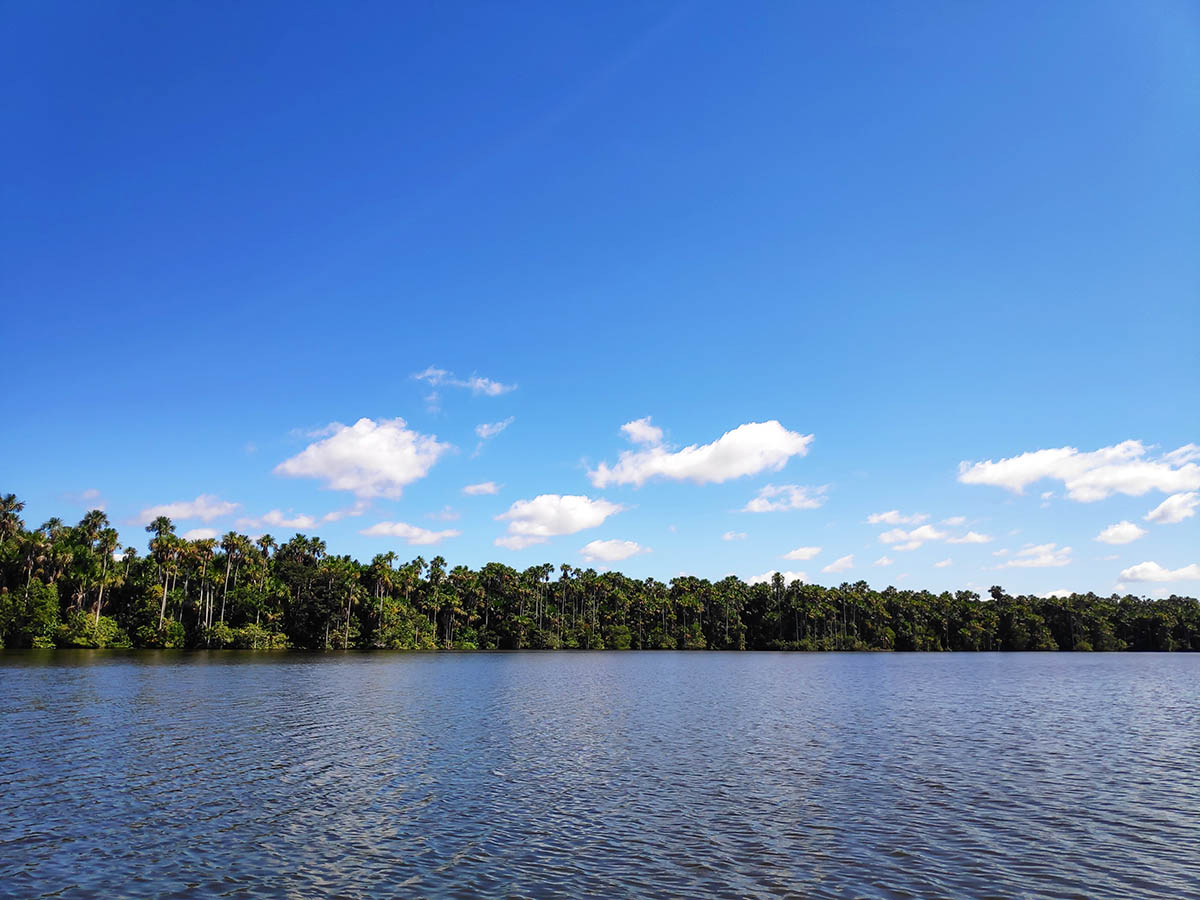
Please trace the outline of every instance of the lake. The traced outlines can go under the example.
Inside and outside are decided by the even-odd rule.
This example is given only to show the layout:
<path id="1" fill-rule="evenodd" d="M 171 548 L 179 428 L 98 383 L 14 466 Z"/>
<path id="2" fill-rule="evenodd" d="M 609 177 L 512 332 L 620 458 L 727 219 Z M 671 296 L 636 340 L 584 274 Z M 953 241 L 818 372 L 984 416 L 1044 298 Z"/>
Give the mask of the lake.
<path id="1" fill-rule="evenodd" d="M 258 655 L 239 653 L 0 652 L 0 897 L 448 897 L 1163 898 L 1200 897 L 1200 654 L 803 654 L 698 652 Z"/>

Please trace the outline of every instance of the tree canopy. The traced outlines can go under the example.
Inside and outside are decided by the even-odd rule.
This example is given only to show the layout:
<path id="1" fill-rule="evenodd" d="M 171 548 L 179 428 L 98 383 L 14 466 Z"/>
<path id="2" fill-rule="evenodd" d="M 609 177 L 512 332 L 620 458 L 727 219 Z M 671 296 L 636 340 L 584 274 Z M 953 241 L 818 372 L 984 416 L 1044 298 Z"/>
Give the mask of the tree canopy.
<path id="1" fill-rule="evenodd" d="M 12 494 L 0 496 L 0 647 L 140 647 L 284 649 L 706 649 L 729 650 L 1200 650 L 1200 602 L 1179 595 L 1155 600 L 1129 595 L 1011 596 L 997 585 L 987 593 L 875 589 L 862 581 L 830 587 L 787 581 L 778 572 L 769 583 L 749 584 L 731 575 L 716 582 L 684 575 L 667 582 L 547 563 L 520 570 L 493 561 L 477 569 L 450 565 L 440 556 L 402 561 L 394 551 L 378 554 L 368 563 L 329 553 L 324 541 L 299 533 L 281 545 L 268 533 L 253 538 L 232 531 L 217 539 L 182 539 L 167 516 L 149 523 L 147 553 L 118 545 L 118 536 L 101 510 L 90 510 L 75 527 L 55 517 L 32 529 L 20 518 L 25 505 Z"/>

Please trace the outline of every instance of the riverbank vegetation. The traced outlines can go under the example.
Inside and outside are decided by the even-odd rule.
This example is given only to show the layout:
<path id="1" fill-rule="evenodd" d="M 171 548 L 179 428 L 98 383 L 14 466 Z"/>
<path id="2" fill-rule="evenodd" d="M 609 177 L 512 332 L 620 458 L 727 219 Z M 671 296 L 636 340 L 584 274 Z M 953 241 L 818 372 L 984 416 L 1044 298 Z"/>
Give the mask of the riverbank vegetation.
<path id="1" fill-rule="evenodd" d="M 448 565 L 441 556 L 404 561 L 391 551 L 364 563 L 328 553 L 323 540 L 298 534 L 280 545 L 268 534 L 254 538 L 231 531 L 219 539 L 183 539 L 166 516 L 148 524 L 148 551 L 121 545 L 104 512 L 92 509 L 73 527 L 56 518 L 29 529 L 21 519 L 23 504 L 11 493 L 0 499 L 0 647 L 137 647 L 283 649 L 568 649 L 1027 650 L 1200 650 L 1200 605 L 1195 598 L 1076 595 L 1061 597 L 1011 596 L 996 585 L 987 595 L 872 588 L 862 581 L 831 587 L 775 580 L 752 585 L 730 576 L 715 582 L 683 575 L 667 582 L 548 563 L 519 570 L 495 562 L 478 569 Z"/>

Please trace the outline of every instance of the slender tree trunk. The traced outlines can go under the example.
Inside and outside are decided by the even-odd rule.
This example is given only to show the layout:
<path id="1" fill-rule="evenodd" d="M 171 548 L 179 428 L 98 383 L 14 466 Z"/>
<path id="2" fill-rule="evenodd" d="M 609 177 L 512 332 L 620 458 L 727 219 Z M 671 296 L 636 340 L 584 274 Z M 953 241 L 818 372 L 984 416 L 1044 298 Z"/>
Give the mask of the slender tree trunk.
<path id="1" fill-rule="evenodd" d="M 106 576 L 107 564 L 107 556 L 102 565 L 102 574 L 99 587 L 95 620 L 95 627 L 98 628 L 101 611 Z"/>

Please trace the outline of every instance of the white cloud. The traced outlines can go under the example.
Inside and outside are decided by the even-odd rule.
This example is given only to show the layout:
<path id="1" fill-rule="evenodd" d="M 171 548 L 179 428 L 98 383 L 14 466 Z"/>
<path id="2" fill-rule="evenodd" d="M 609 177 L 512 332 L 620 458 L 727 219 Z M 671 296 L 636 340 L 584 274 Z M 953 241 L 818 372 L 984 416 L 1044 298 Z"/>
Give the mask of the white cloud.
<path id="1" fill-rule="evenodd" d="M 165 516 L 176 520 L 199 519 L 206 522 L 231 513 L 238 508 L 239 504 L 221 500 L 213 495 L 202 494 L 191 501 L 179 501 L 153 506 L 142 510 L 138 518 L 140 524 L 147 524 L 159 516 Z"/>
<path id="2" fill-rule="evenodd" d="M 438 531 L 434 531 L 402 522 L 382 521 L 359 532 L 368 536 L 382 536 L 402 538 L 410 545 L 430 545 L 439 543 L 443 540 L 459 536 L 461 532 L 453 529 Z"/>
<path id="3" fill-rule="evenodd" d="M 1170 570 L 1152 561 L 1147 561 L 1125 569 L 1120 574 L 1121 581 L 1140 582 L 1169 582 L 1187 580 L 1200 580 L 1200 564 L 1193 564 L 1174 570 Z"/>
<path id="4" fill-rule="evenodd" d="M 213 539 L 218 536 L 218 530 L 209 528 L 196 528 L 183 533 L 182 537 L 186 540 L 192 540 Z"/>
<path id="5" fill-rule="evenodd" d="M 1175 524 L 1196 515 L 1196 507 L 1200 505 L 1200 493 L 1194 491 L 1173 494 L 1167 498 L 1144 517 L 1146 521 L 1154 522 L 1160 524 Z"/>
<path id="6" fill-rule="evenodd" d="M 400 497 L 405 486 L 425 476 L 441 456 L 451 449 L 451 445 L 439 442 L 434 436 L 423 435 L 407 428 L 403 418 L 379 421 L 361 417 L 352 427 L 333 422 L 328 436 L 309 445 L 301 453 L 282 462 L 273 470 L 279 475 L 324 479 L 328 488 L 351 491 L 363 498 L 382 496 L 395 499 Z"/>
<path id="7" fill-rule="evenodd" d="M 645 548 L 633 541 L 619 540 L 595 540 L 588 543 L 579 551 L 586 561 L 614 562 L 626 559 L 635 555 L 650 552 L 649 548 Z"/>
<path id="8" fill-rule="evenodd" d="M 812 559 L 821 552 L 822 547 L 810 546 L 805 546 L 794 549 L 784 554 L 781 558 L 789 560 L 803 561 Z"/>
<path id="9" fill-rule="evenodd" d="M 851 554 L 839 558 L 830 564 L 824 567 L 821 571 L 824 573 L 838 573 L 852 568 L 854 564 L 854 556 Z"/>
<path id="10" fill-rule="evenodd" d="M 588 474 L 593 485 L 602 488 L 610 484 L 631 484 L 639 487 L 649 480 L 658 477 L 674 480 L 689 480 L 697 484 L 718 483 L 734 478 L 781 469 L 793 455 L 805 455 L 812 437 L 787 430 L 776 420 L 744 424 L 726 433 L 711 443 L 703 445 L 690 445 L 672 453 L 662 446 L 620 452 L 616 465 L 610 467 L 605 461 Z"/>
<path id="11" fill-rule="evenodd" d="M 412 376 L 415 379 L 427 382 L 433 387 L 446 386 L 465 388 L 477 395 L 496 396 L 515 390 L 518 385 L 512 384 L 504 384 L 491 379 L 473 375 L 469 378 L 463 379 L 455 377 L 453 373 L 446 370 L 430 366 L 425 370 Z M 436 404 L 436 391 L 433 396 Z"/>
<path id="12" fill-rule="evenodd" d="M 1002 548 L 995 551 L 991 554 L 996 557 L 1000 557 L 1008 555 L 1010 551 L 1006 548 Z"/>
<path id="13" fill-rule="evenodd" d="M 1071 555 L 1072 547 L 1058 547 L 1054 542 L 1040 545 L 1026 547 L 1016 552 L 1013 558 L 1004 563 L 1000 568 L 1034 568 L 1066 566 L 1072 562 Z"/>
<path id="14" fill-rule="evenodd" d="M 993 539 L 991 536 L 971 531 L 966 534 L 958 537 L 950 537 L 946 539 L 948 544 L 979 544 L 991 542 Z"/>
<path id="15" fill-rule="evenodd" d="M 800 509 L 817 509 L 825 503 L 828 486 L 811 487 L 791 484 L 781 485 L 768 484 L 759 490 L 755 497 L 748 502 L 741 511 L 759 513 Z"/>
<path id="16" fill-rule="evenodd" d="M 929 514 L 918 514 L 904 515 L 894 509 L 881 513 L 870 514 L 867 518 L 867 524 L 885 524 L 894 525 L 911 524 L 915 525 L 929 520 Z"/>
<path id="17" fill-rule="evenodd" d="M 879 567 L 885 567 L 893 564 L 895 560 L 884 555 L 875 561 L 872 565 Z"/>
<path id="18" fill-rule="evenodd" d="M 1135 524 L 1123 519 L 1121 522 L 1108 526 L 1094 540 L 1111 544 L 1127 544 L 1149 533 Z"/>
<path id="19" fill-rule="evenodd" d="M 948 567 L 952 565 L 952 559 L 948 558 L 935 563 L 934 564 L 934 568 L 944 568 Z"/>
<path id="20" fill-rule="evenodd" d="M 966 523 L 966 517 L 962 516 L 955 516 L 942 520 L 942 524 L 952 526 L 960 526 Z"/>
<path id="21" fill-rule="evenodd" d="M 317 527 L 318 523 L 317 519 L 310 515 L 289 511 L 288 513 L 275 509 L 260 517 L 247 517 L 238 519 L 235 525 L 239 528 L 259 528 L 265 525 L 284 528 L 311 530 Z"/>
<path id="22" fill-rule="evenodd" d="M 722 540 L 727 541 L 745 540 L 747 536 L 746 532 L 727 531 L 722 536 Z"/>
<path id="23" fill-rule="evenodd" d="M 468 485 L 461 490 L 463 494 L 472 496 L 479 495 L 493 495 L 499 492 L 501 486 L 491 481 Z"/>
<path id="24" fill-rule="evenodd" d="M 339 521 L 344 518 L 361 516 L 370 505 L 365 501 L 358 501 L 353 506 L 328 512 L 322 516 L 320 522 L 325 523 Z"/>
<path id="25" fill-rule="evenodd" d="M 513 503 L 509 510 L 495 518 L 508 521 L 508 534 L 496 540 L 494 544 L 512 549 L 521 549 L 530 545 L 544 542 L 554 536 L 571 534 L 600 525 L 610 516 L 625 508 L 604 499 L 593 499 L 580 495 L 542 494 L 530 500 L 519 500 Z"/>
<path id="26" fill-rule="evenodd" d="M 621 426 L 621 430 L 632 443 L 639 444 L 644 444 L 656 447 L 662 443 L 663 435 L 662 429 L 651 424 L 651 417 L 647 417 L 629 422 Z"/>
<path id="27" fill-rule="evenodd" d="M 745 578 L 745 582 L 750 585 L 769 583 L 773 580 L 776 570 L 773 570 Z M 785 584 L 790 584 L 794 582 L 807 582 L 807 574 L 804 572 L 782 571 L 778 573 L 783 577 Z"/>
<path id="28" fill-rule="evenodd" d="M 897 528 L 881 533 L 879 539 L 882 543 L 893 545 L 895 550 L 904 551 L 915 550 L 927 542 L 946 539 L 947 534 L 930 525 L 922 525 L 914 529 L 907 531 Z"/>
<path id="29" fill-rule="evenodd" d="M 1193 443 L 1156 458 L 1147 456 L 1147 449 L 1140 441 L 1129 440 L 1122 443 L 1090 452 L 1081 452 L 1073 447 L 1039 450 L 996 461 L 960 462 L 958 480 L 964 483 L 1000 486 L 1019 494 L 1029 485 L 1046 478 L 1062 481 L 1070 499 L 1080 502 L 1091 502 L 1104 499 L 1116 492 L 1138 497 L 1152 490 L 1170 493 L 1200 489 L 1200 467 L 1194 461 L 1200 451 Z"/>
<path id="30" fill-rule="evenodd" d="M 274 509 L 259 517 L 240 517 L 235 523 L 236 527 L 244 529 L 255 529 L 267 526 L 308 531 L 318 529 L 320 525 L 362 515 L 370 505 L 365 501 L 358 501 L 353 506 L 328 512 L 318 518 L 311 515 L 292 511 L 284 512 L 278 509 Z"/>
<path id="31" fill-rule="evenodd" d="M 510 416 L 506 419 L 495 423 L 484 423 L 476 426 L 475 431 L 480 438 L 485 440 L 493 437 L 499 434 L 515 421 L 515 417 Z"/>
<path id="32" fill-rule="evenodd" d="M 1040 594 L 1039 596 L 1044 599 L 1060 599 L 1072 596 L 1074 592 L 1067 589 L 1057 589 Z"/>

